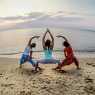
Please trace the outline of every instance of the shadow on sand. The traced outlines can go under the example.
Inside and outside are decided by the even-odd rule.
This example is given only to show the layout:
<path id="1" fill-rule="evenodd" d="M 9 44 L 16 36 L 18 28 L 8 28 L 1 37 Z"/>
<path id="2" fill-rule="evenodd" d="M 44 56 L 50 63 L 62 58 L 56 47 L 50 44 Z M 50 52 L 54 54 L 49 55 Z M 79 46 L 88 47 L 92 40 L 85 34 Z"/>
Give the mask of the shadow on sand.
<path id="1" fill-rule="evenodd" d="M 82 76 L 83 71 L 82 70 L 81 68 L 80 70 L 74 69 L 73 68 L 69 70 L 59 70 L 61 71 L 57 70 L 53 70 L 57 73 L 59 73 L 63 75 L 76 76 L 78 77 L 79 75 L 79 77 Z"/>
<path id="2" fill-rule="evenodd" d="M 28 68 L 16 68 L 15 71 L 16 72 L 22 75 L 28 75 L 29 76 L 34 75 L 32 76 L 37 75 L 43 74 L 42 73 L 44 69 L 43 69 L 36 71 L 32 70 L 34 69 Z"/>

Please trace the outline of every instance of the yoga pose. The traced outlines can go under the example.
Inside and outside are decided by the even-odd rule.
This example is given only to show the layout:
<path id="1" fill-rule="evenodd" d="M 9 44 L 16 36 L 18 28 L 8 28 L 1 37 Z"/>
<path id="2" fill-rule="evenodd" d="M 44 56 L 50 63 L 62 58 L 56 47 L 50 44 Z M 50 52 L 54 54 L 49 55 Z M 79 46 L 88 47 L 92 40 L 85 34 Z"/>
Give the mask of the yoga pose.
<path id="1" fill-rule="evenodd" d="M 41 63 L 45 64 L 46 62 L 46 64 L 50 63 L 54 64 L 52 63 L 60 63 L 60 61 L 53 58 L 52 55 L 54 44 L 54 39 L 50 31 L 49 30 L 48 28 L 44 35 L 42 41 L 43 48 L 44 52 L 44 59 L 40 60 L 38 60 L 38 63 Z M 51 40 L 49 39 L 48 38 L 45 42 L 45 38 L 47 33 L 49 33 L 49 34 L 51 38 Z"/>
<path id="2" fill-rule="evenodd" d="M 34 68 L 35 66 L 35 72 L 37 69 L 37 62 L 36 62 L 32 59 L 32 55 L 33 51 L 32 49 L 36 47 L 36 44 L 35 43 L 31 43 L 34 38 L 37 38 L 38 40 L 39 36 L 35 36 L 31 38 L 30 39 L 21 57 L 20 62 L 20 68 L 22 68 L 22 63 L 23 65 L 26 61 L 27 62 L 31 63 Z"/>
<path id="3" fill-rule="evenodd" d="M 63 38 L 65 41 L 63 43 L 64 48 L 65 46 L 64 51 L 65 58 L 60 65 L 59 63 L 58 66 L 54 69 L 57 70 L 61 70 L 61 68 L 67 65 L 69 65 L 73 63 L 74 62 L 78 70 L 79 68 L 79 63 L 76 57 L 75 57 L 71 46 L 67 39 L 63 36 L 60 36 L 60 35 L 56 37 L 61 38 L 59 37 Z"/>

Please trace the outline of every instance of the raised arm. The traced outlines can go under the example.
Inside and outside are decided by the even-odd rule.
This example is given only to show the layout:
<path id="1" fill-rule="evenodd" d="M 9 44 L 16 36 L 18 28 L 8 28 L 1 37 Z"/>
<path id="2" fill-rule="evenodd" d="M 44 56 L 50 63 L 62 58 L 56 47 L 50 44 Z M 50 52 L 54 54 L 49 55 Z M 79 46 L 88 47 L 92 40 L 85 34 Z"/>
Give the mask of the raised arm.
<path id="1" fill-rule="evenodd" d="M 39 38 L 41 36 L 34 36 L 32 37 L 31 37 L 28 43 L 28 46 L 30 46 L 33 39 L 35 38 Z"/>
<path id="2" fill-rule="evenodd" d="M 45 47 L 45 39 L 47 32 L 48 31 L 46 31 L 42 39 L 42 44 L 44 49 Z"/>
<path id="3" fill-rule="evenodd" d="M 52 43 L 51 47 L 53 50 L 54 44 L 54 38 L 50 31 L 49 30 L 48 28 L 47 31 L 49 33 L 52 40 L 51 44 Z"/>
<path id="4" fill-rule="evenodd" d="M 62 38 L 66 41 L 68 42 L 67 38 L 63 36 L 59 35 L 55 37 Z"/>
<path id="5" fill-rule="evenodd" d="M 68 42 L 70 46 L 71 46 L 67 38 L 63 36 L 59 35 L 55 37 L 62 38 L 67 42 Z"/>

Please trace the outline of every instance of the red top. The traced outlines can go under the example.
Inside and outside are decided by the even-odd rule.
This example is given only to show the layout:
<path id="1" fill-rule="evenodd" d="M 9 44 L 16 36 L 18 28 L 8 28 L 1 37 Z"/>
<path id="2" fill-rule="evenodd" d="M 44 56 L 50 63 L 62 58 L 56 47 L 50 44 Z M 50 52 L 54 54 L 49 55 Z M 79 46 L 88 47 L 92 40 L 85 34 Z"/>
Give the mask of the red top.
<path id="1" fill-rule="evenodd" d="M 66 58 L 70 58 L 69 59 L 74 57 L 73 51 L 71 47 L 66 47 L 64 50 L 64 51 Z"/>

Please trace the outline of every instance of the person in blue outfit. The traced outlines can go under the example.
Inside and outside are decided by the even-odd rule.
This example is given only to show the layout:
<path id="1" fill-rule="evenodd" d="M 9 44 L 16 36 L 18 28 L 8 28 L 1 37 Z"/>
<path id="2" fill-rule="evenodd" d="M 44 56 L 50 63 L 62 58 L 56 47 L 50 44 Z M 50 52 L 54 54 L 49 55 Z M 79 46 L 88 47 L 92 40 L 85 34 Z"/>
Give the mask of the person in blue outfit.
<path id="1" fill-rule="evenodd" d="M 49 63 L 53 64 L 60 63 L 60 61 L 55 59 L 54 59 L 52 55 L 54 54 L 52 54 L 53 52 L 54 44 L 54 40 L 53 36 L 50 31 L 48 28 L 44 35 L 42 41 L 43 48 L 44 54 L 44 59 L 40 60 L 38 60 L 38 63 L 47 64 L 51 64 Z M 48 38 L 45 42 L 45 39 L 48 32 L 51 38 L 51 40 L 49 39 Z"/>
<path id="2" fill-rule="evenodd" d="M 30 39 L 21 57 L 20 62 L 20 68 L 22 68 L 22 64 L 26 63 L 24 62 L 30 62 L 28 63 L 32 64 L 33 67 L 35 67 L 35 72 L 37 70 L 38 66 L 37 67 L 37 62 L 33 60 L 32 55 L 33 51 L 33 47 L 34 49 L 36 47 L 36 43 L 32 43 L 32 40 L 35 38 L 37 38 L 38 40 L 39 36 L 35 36 L 31 38 Z"/>

